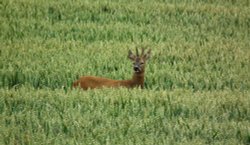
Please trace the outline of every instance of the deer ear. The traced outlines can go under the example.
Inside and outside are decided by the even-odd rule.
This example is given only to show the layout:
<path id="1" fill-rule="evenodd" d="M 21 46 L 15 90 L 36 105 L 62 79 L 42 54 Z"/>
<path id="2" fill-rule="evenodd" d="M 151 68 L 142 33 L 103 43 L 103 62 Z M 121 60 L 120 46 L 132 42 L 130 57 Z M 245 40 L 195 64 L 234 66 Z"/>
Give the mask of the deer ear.
<path id="1" fill-rule="evenodd" d="M 128 58 L 132 60 L 135 60 L 135 56 L 130 49 L 128 53 Z"/>
<path id="2" fill-rule="evenodd" d="M 148 60 L 150 58 L 151 54 L 151 49 L 149 49 L 147 53 L 143 56 L 144 60 Z"/>

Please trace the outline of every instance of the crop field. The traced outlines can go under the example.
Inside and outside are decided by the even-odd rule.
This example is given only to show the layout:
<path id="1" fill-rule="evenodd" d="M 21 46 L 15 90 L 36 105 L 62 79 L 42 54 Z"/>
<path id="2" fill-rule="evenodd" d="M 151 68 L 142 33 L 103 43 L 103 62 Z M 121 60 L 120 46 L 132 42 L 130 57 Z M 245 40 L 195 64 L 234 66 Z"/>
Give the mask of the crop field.
<path id="1" fill-rule="evenodd" d="M 201 144 L 250 145 L 250 139 L 250 0 L 243 0 L 132 0 L 124 1 L 116 0 L 76 0 L 72 1 L 64 0 L 45 0 L 41 1 L 31 0 L 1 0 L 0 5 L 0 144 L 6 145 L 77 144 L 137 144 L 183 144 L 188 145 Z M 128 49 L 143 48 L 152 48 L 152 56 L 146 65 L 145 89 L 108 88 L 85 91 L 71 88 L 72 82 L 84 75 L 98 76 L 120 80 L 131 79 L 133 72 L 132 63 L 128 58 Z"/>

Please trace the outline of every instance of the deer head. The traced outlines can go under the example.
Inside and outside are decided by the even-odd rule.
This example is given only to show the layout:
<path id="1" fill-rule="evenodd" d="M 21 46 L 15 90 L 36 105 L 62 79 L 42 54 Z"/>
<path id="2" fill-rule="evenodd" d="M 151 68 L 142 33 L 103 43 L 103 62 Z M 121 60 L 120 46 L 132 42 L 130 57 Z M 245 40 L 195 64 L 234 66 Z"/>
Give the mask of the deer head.
<path id="1" fill-rule="evenodd" d="M 151 49 L 149 49 L 145 54 L 145 50 L 146 49 L 142 48 L 142 51 L 140 56 L 137 48 L 136 49 L 136 55 L 133 54 L 131 50 L 129 50 L 128 57 L 129 59 L 133 61 L 133 66 L 134 72 L 138 74 L 143 73 L 144 73 L 145 69 L 145 65 L 146 61 L 150 58 L 151 53 Z"/>

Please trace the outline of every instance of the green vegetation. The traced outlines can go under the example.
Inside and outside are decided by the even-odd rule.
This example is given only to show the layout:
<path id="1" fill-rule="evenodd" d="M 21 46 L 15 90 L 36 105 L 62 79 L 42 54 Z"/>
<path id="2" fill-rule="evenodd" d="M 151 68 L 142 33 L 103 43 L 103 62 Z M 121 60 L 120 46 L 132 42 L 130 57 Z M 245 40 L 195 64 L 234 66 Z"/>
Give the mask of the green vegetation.
<path id="1" fill-rule="evenodd" d="M 192 0 L 158 0 L 154 1 L 146 0 L 124 1 L 114 0 L 110 1 L 78 0 L 72 1 L 62 0 L 58 1 L 12 0 L 2 0 L 0 6 L 0 144 L 164 144 L 250 144 L 250 40 L 250 2 L 246 0 L 222 0 L 218 1 Z M 85 91 L 70 89 L 72 82 L 82 75 L 90 75 L 101 76 L 116 79 L 128 79 L 132 77 L 132 70 L 131 63 L 127 58 L 128 49 L 132 49 L 136 47 L 152 48 L 153 54 L 146 67 L 146 76 L 145 89 L 102 89 Z"/>

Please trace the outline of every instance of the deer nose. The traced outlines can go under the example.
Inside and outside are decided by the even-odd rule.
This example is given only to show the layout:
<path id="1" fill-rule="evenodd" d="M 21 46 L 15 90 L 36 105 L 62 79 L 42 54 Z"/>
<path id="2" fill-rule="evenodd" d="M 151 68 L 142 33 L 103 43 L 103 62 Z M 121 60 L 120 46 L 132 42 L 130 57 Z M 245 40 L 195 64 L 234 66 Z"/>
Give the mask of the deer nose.
<path id="1" fill-rule="evenodd" d="M 140 71 L 140 68 L 137 64 L 136 66 L 135 64 L 134 69 L 136 72 Z"/>

